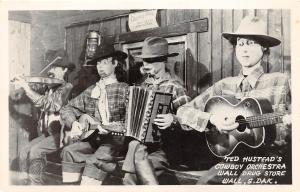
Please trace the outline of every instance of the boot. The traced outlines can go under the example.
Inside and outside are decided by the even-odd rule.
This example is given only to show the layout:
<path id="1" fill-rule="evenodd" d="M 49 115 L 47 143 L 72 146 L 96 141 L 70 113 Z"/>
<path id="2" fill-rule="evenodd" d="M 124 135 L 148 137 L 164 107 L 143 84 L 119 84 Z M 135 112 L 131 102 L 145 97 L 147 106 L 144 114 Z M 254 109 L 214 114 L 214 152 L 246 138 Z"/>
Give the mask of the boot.
<path id="1" fill-rule="evenodd" d="M 156 177 L 152 162 L 148 159 L 148 156 L 147 147 L 143 145 L 139 145 L 137 148 L 135 155 L 135 163 L 136 173 L 139 180 L 143 185 L 158 185 L 159 183 Z"/>
<path id="2" fill-rule="evenodd" d="M 82 176 L 82 179 L 80 185 L 102 185 L 102 181 L 100 181 L 96 179 L 86 176 Z"/>
<path id="3" fill-rule="evenodd" d="M 33 159 L 32 161 L 31 159 L 29 170 L 29 180 L 31 185 L 43 185 L 44 183 L 43 179 L 43 175 L 45 168 L 46 163 L 44 159 Z"/>

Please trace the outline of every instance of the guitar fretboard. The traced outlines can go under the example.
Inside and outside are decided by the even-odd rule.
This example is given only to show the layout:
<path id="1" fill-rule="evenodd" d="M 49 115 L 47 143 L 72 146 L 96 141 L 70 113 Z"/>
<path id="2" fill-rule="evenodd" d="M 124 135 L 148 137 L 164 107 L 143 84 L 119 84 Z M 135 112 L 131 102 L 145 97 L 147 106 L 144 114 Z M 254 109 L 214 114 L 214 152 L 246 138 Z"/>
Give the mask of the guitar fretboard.
<path id="1" fill-rule="evenodd" d="M 264 127 L 262 126 L 273 125 L 278 123 L 282 123 L 282 119 L 284 115 L 283 113 L 268 113 L 257 116 L 250 116 L 246 118 L 246 122 L 250 127 L 248 128 Z"/>

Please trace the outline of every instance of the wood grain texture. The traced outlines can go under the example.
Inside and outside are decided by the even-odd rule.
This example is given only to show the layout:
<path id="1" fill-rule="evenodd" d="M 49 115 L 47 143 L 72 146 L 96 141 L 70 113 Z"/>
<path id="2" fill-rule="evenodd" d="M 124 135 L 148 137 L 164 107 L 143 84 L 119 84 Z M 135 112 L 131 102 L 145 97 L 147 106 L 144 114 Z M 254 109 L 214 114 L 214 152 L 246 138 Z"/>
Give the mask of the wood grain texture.
<path id="1" fill-rule="evenodd" d="M 210 58 L 212 59 L 211 65 L 212 79 L 212 83 L 214 83 L 218 81 L 222 78 L 222 49 L 221 51 L 222 45 L 221 46 L 222 40 L 222 35 L 221 37 L 222 29 L 222 10 L 212 10 L 212 26 L 216 26 L 215 27 L 211 29 L 212 47 L 212 53 L 210 53 L 214 56 Z"/>
<path id="2" fill-rule="evenodd" d="M 221 54 L 222 60 L 222 78 L 228 77 L 233 75 L 233 62 L 235 55 L 234 48 L 228 40 L 224 38 L 222 38 L 222 56 Z M 225 32 L 233 32 L 233 10 L 223 10 L 222 15 L 222 31 Z"/>
<path id="3" fill-rule="evenodd" d="M 211 64 L 212 60 L 211 59 L 213 55 L 212 54 L 212 44 L 211 40 L 212 34 L 212 18 L 211 16 L 212 10 L 201 10 L 200 12 L 200 16 L 201 18 L 205 17 L 208 18 L 208 32 L 206 33 L 199 33 L 198 36 L 198 55 L 197 76 L 198 77 L 197 84 L 197 90 L 198 94 L 201 93 L 208 88 L 211 83 L 211 71 L 212 67 Z"/>
<path id="4" fill-rule="evenodd" d="M 187 40 L 186 55 L 186 83 L 188 95 L 193 98 L 194 97 L 197 95 L 197 90 L 198 72 L 196 69 L 197 69 L 199 64 L 197 59 L 198 51 L 197 46 L 198 48 L 198 38 L 197 33 L 189 33 L 190 34 L 187 34 L 186 42 Z"/>
<path id="5" fill-rule="evenodd" d="M 281 28 L 282 24 L 282 17 L 281 10 L 270 10 L 268 16 L 268 27 L 269 31 L 268 34 L 276 38 L 281 39 L 282 39 L 282 32 Z M 281 45 L 274 47 L 270 48 L 269 62 L 269 66 L 268 71 L 271 72 L 282 72 L 283 70 L 283 68 L 282 63 L 283 65 L 282 56 L 282 43 Z"/>
<path id="6" fill-rule="evenodd" d="M 290 10 L 252 9 L 233 9 L 219 10 L 189 9 L 185 10 L 175 9 L 161 9 L 159 12 L 158 21 L 162 27 L 158 28 L 134 32 L 128 32 L 128 17 L 123 17 L 105 21 L 101 23 L 96 23 L 90 26 L 98 27 L 105 36 L 113 39 L 117 43 L 125 43 L 140 42 L 149 36 L 159 36 L 166 37 L 183 35 L 196 32 L 197 33 L 187 38 L 189 46 L 193 47 L 193 51 L 197 50 L 197 54 L 192 55 L 197 63 L 197 65 L 186 65 L 185 75 L 180 73 L 181 77 L 186 77 L 188 89 L 191 90 L 190 94 L 194 95 L 193 86 L 197 81 L 196 92 L 200 93 L 207 88 L 208 85 L 225 77 L 237 75 L 241 69 L 240 65 L 235 56 L 234 48 L 226 39 L 222 38 L 222 32 L 234 32 L 239 25 L 243 17 L 249 15 L 256 15 L 265 21 L 268 26 L 268 33 L 282 40 L 282 45 L 272 48 L 270 56 L 265 57 L 263 66 L 266 72 L 280 71 L 290 73 L 291 54 L 290 45 Z M 82 37 L 76 33 L 83 33 L 88 29 L 81 26 L 67 27 L 67 41 L 68 49 L 73 48 L 68 53 L 72 55 L 72 61 L 76 61 L 82 46 Z M 204 18 L 208 18 L 207 24 L 199 23 Z M 196 47 L 192 46 L 190 41 L 194 41 L 193 44 L 197 43 Z M 190 62 L 191 58 L 186 57 L 186 62 Z M 93 12 L 91 17 L 92 19 L 97 13 Z M 188 75 L 192 73 L 196 73 L 190 77 Z M 204 77 L 208 74 L 211 77 Z M 72 43 L 69 41 L 78 41 Z M 73 38 L 68 37 L 70 34 Z M 114 12 L 109 13 L 114 15 Z"/>

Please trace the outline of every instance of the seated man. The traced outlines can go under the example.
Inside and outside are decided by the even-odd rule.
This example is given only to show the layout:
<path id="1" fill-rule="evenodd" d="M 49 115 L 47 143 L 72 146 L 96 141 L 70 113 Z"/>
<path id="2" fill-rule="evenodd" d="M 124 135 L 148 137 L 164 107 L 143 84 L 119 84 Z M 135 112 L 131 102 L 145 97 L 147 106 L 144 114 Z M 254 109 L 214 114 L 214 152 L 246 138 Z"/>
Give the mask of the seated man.
<path id="1" fill-rule="evenodd" d="M 171 164 L 178 163 L 179 159 L 178 154 L 178 150 L 180 139 L 180 134 L 181 128 L 177 121 L 175 114 L 178 107 L 190 101 L 190 97 L 186 95 L 186 91 L 180 82 L 177 77 L 172 77 L 170 73 L 166 70 L 166 65 L 168 61 L 168 57 L 173 57 L 179 54 L 177 53 L 168 53 L 168 43 L 166 39 L 159 37 L 149 37 L 144 40 L 144 42 L 141 55 L 137 56 L 143 59 L 143 65 L 142 69 L 143 73 L 148 74 L 148 78 L 140 86 L 153 90 L 166 93 L 171 93 L 172 97 L 170 113 L 166 114 L 158 114 L 154 121 L 154 123 L 158 126 L 161 136 L 158 142 L 142 144 L 135 140 L 130 142 L 126 158 L 122 169 L 126 172 L 123 182 L 126 184 L 158 184 L 157 177 L 161 175 L 167 168 Z"/>
<path id="2" fill-rule="evenodd" d="M 24 184 L 27 184 L 28 182 L 33 185 L 41 185 L 45 183 L 42 178 L 42 174 L 46 164 L 45 159 L 45 155 L 58 150 L 60 147 L 60 131 L 59 112 L 62 106 L 67 103 L 69 95 L 72 89 L 73 85 L 63 80 L 67 77 L 67 74 L 75 68 L 75 65 L 67 62 L 67 56 L 61 56 L 57 61 L 52 64 L 48 72 L 48 76 L 51 77 L 62 80 L 63 84 L 62 85 L 53 87 L 43 95 L 41 95 L 30 88 L 28 84 L 24 79 L 20 77 L 16 78 L 15 83 L 24 89 L 27 96 L 31 99 L 35 106 L 41 109 L 40 121 L 38 129 L 44 133 L 39 137 L 33 139 L 28 145 L 21 149 L 19 156 L 19 165 L 21 173 L 21 179 L 24 180 Z M 28 172 L 29 174 L 29 182 L 28 179 Z"/>
<path id="3" fill-rule="evenodd" d="M 241 22 L 239 27 L 235 33 L 223 33 L 222 36 L 230 41 L 235 48 L 236 56 L 242 68 L 239 75 L 234 77 L 228 77 L 217 82 L 200 95 L 190 102 L 180 107 L 177 112 L 178 119 L 182 126 L 187 126 L 199 131 L 203 132 L 207 127 L 212 125 L 217 128 L 220 133 L 227 133 L 238 128 L 239 124 L 236 120 L 236 116 L 231 116 L 229 111 L 225 111 L 212 113 L 208 112 L 204 112 L 206 102 L 213 96 L 229 96 L 238 100 L 241 100 L 247 97 L 262 98 L 269 101 L 274 112 L 279 112 L 287 114 L 291 103 L 289 77 L 285 74 L 277 72 L 268 74 L 264 72 L 261 64 L 263 56 L 268 53 L 270 47 L 278 46 L 281 43 L 279 39 L 267 35 L 267 26 L 263 21 L 256 17 L 245 17 Z M 240 160 L 245 156 L 279 156 L 283 157 L 283 161 L 288 166 L 287 171 L 289 170 L 291 154 L 287 151 L 290 151 L 290 127 L 284 126 L 290 124 L 290 120 L 289 115 L 284 115 L 283 120 L 284 124 L 277 124 L 276 133 L 270 134 L 277 136 L 274 143 L 268 146 L 266 142 L 257 149 L 253 149 L 249 147 L 245 149 L 241 148 L 232 154 L 238 155 Z M 198 184 L 222 184 L 224 176 L 219 174 L 218 164 L 210 169 L 207 173 L 201 177 Z M 252 181 L 250 176 L 244 173 L 248 171 L 245 166 L 241 169 L 237 170 L 239 176 L 233 176 L 239 179 L 239 182 L 248 184 Z M 223 164 L 234 164 L 234 162 L 220 162 Z M 265 141 L 270 140 L 270 136 L 266 135 Z M 267 170 L 262 169 L 258 169 L 262 174 Z M 222 142 L 220 138 L 218 142 Z M 222 169 L 225 171 L 230 169 Z M 235 139 L 232 137 L 232 141 Z"/>
<path id="4" fill-rule="evenodd" d="M 100 185 L 106 177 L 108 173 L 114 172 L 117 167 L 116 161 L 123 151 L 126 151 L 126 147 L 124 137 L 117 134 L 110 134 L 108 130 L 115 130 L 121 132 L 124 130 L 124 124 L 126 107 L 125 102 L 128 89 L 128 85 L 123 82 L 125 75 L 122 65 L 128 54 L 121 51 L 115 51 L 113 46 L 104 41 L 97 49 L 93 59 L 87 63 L 90 65 L 94 65 L 100 76 L 100 80 L 96 84 L 89 87 L 78 96 L 70 101 L 61 111 L 62 120 L 70 131 L 70 135 L 71 139 L 77 137 L 84 133 L 84 126 L 80 122 L 83 116 L 90 116 L 87 119 L 91 120 L 92 124 L 98 123 L 97 128 L 99 133 L 89 141 L 79 141 L 64 148 L 61 155 L 62 159 L 63 182 L 73 184 L 81 182 L 82 185 Z"/>

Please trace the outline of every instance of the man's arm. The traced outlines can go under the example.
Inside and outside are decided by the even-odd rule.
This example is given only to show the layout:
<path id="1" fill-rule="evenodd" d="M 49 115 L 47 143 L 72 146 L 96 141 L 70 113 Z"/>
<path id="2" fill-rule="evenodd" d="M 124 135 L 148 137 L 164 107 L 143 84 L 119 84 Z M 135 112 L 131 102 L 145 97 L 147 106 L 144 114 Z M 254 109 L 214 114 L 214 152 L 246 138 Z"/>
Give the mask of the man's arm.
<path id="1" fill-rule="evenodd" d="M 70 94 L 73 87 L 71 83 L 66 83 L 66 84 L 58 88 L 51 94 L 42 95 L 37 98 L 34 103 L 36 107 L 43 107 L 44 110 L 55 112 L 58 112 L 62 107 L 64 105 L 67 103 L 69 95 Z"/>
<path id="2" fill-rule="evenodd" d="M 172 90 L 172 103 L 171 103 L 173 108 L 172 109 L 172 113 L 164 114 L 157 114 L 156 118 L 154 119 L 154 123 L 161 129 L 165 129 L 171 126 L 172 124 L 172 128 L 179 127 L 179 126 L 176 115 L 175 114 L 179 106 L 185 104 L 191 100 L 189 96 L 186 95 L 186 92 L 184 88 L 180 85 L 174 84 Z M 190 127 L 189 130 L 192 130 Z"/>
<path id="3" fill-rule="evenodd" d="M 177 111 L 177 116 L 178 120 L 182 127 L 182 128 L 187 130 L 191 128 L 196 130 L 200 132 L 203 132 L 207 126 L 208 123 L 211 117 L 211 114 L 204 111 L 206 101 L 211 97 L 215 95 L 220 95 L 222 94 L 221 85 L 221 81 L 220 81 L 216 83 L 211 87 L 210 87 L 204 92 L 198 96 L 188 103 L 179 107 Z"/>
<path id="4" fill-rule="evenodd" d="M 82 114 L 86 113 L 85 105 L 86 99 L 88 92 L 86 89 L 85 91 L 81 93 L 81 94 L 69 101 L 69 103 L 63 107 L 62 108 L 60 111 L 60 115 L 62 120 L 65 125 L 65 129 L 68 130 L 70 130 L 72 126 L 73 122 L 75 122 L 79 116 L 80 117 Z"/>

